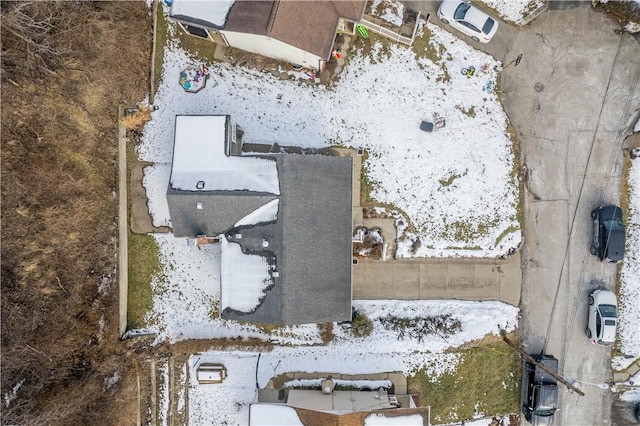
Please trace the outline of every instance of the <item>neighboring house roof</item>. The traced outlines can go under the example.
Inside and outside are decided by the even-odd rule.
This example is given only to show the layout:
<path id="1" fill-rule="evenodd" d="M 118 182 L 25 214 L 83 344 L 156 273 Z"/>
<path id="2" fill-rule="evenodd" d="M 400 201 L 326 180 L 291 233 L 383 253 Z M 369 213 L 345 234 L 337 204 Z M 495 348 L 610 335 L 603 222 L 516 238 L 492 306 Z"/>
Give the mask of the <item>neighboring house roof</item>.
<path id="1" fill-rule="evenodd" d="M 271 21 L 278 4 L 278 1 L 250 1 L 247 0 L 243 1 L 236 1 L 231 10 L 224 26 L 224 30 L 236 32 L 267 36 L 269 33 Z"/>
<path id="2" fill-rule="evenodd" d="M 273 25 L 270 36 L 323 58 L 329 58 L 335 37 L 339 19 L 343 18 L 354 21 L 360 21 L 367 1 L 318 0 L 314 1 L 299 1 L 285 0 L 280 1 L 273 21 Z"/>
<path id="3" fill-rule="evenodd" d="M 224 148 L 230 128 L 228 116 L 177 116 L 173 163 L 167 198 L 174 235 L 178 237 L 225 234 L 222 244 L 221 267 L 221 314 L 222 318 L 272 324 L 322 323 L 351 320 L 351 297 L 352 163 L 350 157 L 284 154 L 226 157 Z"/>
<path id="4" fill-rule="evenodd" d="M 361 20 L 366 4 L 366 0 L 308 0 L 304 1 L 296 0 L 257 1 L 249 0 L 236 0 L 230 7 L 224 23 L 215 22 L 211 17 L 221 15 L 223 8 L 216 5 L 216 1 L 205 7 L 202 1 L 186 0 L 175 0 L 170 13 L 172 18 L 216 29 L 271 37 L 328 60 L 331 53 L 339 18 L 357 22 Z"/>
<path id="5" fill-rule="evenodd" d="M 296 408 L 298 416 L 304 426 L 366 426 L 385 425 L 422 426 L 429 426 L 429 407 L 420 407 L 422 408 L 398 409 L 393 409 L 376 411 L 358 412 L 343 414 L 328 413 Z"/>
<path id="6" fill-rule="evenodd" d="M 234 3 L 234 0 L 173 0 L 170 12 L 172 18 L 212 28 L 223 28 L 230 9 Z"/>
<path id="7" fill-rule="evenodd" d="M 361 426 L 392 425 L 415 426 L 429 426 L 429 407 L 390 409 L 386 410 L 355 412 L 343 414 L 330 413 L 298 408 L 292 413 L 290 408 L 283 404 L 265 404 L 261 403 L 250 405 L 249 426 L 260 426 L 277 424 L 284 426 L 294 425 L 313 426 Z"/>

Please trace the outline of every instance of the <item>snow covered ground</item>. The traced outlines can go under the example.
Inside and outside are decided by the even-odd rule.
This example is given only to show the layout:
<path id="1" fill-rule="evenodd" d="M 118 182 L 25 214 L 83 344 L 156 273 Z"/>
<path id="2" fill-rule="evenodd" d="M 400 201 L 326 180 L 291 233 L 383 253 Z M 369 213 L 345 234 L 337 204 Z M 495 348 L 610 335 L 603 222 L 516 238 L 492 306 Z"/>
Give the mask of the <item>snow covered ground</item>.
<path id="1" fill-rule="evenodd" d="M 481 1 L 497 11 L 501 18 L 511 22 L 517 22 L 531 13 L 543 5 L 543 0 L 483 0 Z"/>
<path id="2" fill-rule="evenodd" d="M 218 62 L 209 67 L 210 78 L 206 88 L 197 94 L 187 93 L 176 83 L 180 70 L 195 63 L 187 53 L 175 46 L 166 50 L 162 81 L 155 99 L 159 108 L 145 128 L 139 152 L 140 159 L 156 165 L 145 170 L 144 184 L 147 190 L 155 226 L 170 225 L 165 193 L 167 187 L 172 156 L 175 114 L 230 114 L 233 121 L 243 127 L 245 142 L 317 148 L 338 145 L 366 148 L 369 156 L 364 166 L 374 187 L 372 195 L 378 201 L 392 205 L 415 227 L 416 232 L 405 231 L 398 244 L 397 257 L 458 256 L 498 257 L 519 246 L 521 236 L 516 216 L 517 182 L 512 173 L 514 168 L 512 144 L 506 133 L 507 118 L 493 89 L 499 63 L 437 27 L 429 24 L 432 35 L 429 42 L 437 52 L 441 45 L 445 50 L 439 63 L 417 56 L 411 48 L 392 44 L 387 52 L 377 43 L 370 55 L 353 53 L 334 91 L 329 91 L 323 86 L 279 79 L 269 74 Z M 420 131 L 421 120 L 432 120 L 435 113 L 445 117 L 446 126 L 431 133 Z M 460 70 L 473 65 L 477 71 L 472 77 L 463 76 Z"/>
<path id="3" fill-rule="evenodd" d="M 433 47 L 445 46 L 445 59 L 438 63 L 416 57 L 411 49 L 394 45 L 385 53 L 377 46 L 370 56 L 354 53 L 334 91 L 293 81 L 284 81 L 263 72 L 217 63 L 209 67 L 211 77 L 206 88 L 196 95 L 185 92 L 176 81 L 181 69 L 196 62 L 176 45 L 166 51 L 162 82 L 155 100 L 160 107 L 145 129 L 139 157 L 155 164 L 145 169 L 144 181 L 155 226 L 170 225 L 166 196 L 172 153 L 175 114 L 228 114 L 244 129 L 246 142 L 322 148 L 334 144 L 366 148 L 368 152 L 367 174 L 376 185 L 373 196 L 400 209 L 417 229 L 416 233 L 405 232 L 398 244 L 398 256 L 499 256 L 518 246 L 521 238 L 516 216 L 517 184 L 512 178 L 513 161 L 510 142 L 506 134 L 506 117 L 492 89 L 496 76 L 494 60 L 434 26 L 430 26 Z M 317 325 L 284 327 L 268 333 L 255 326 L 219 319 L 220 246 L 208 245 L 199 250 L 168 234 L 156 234 L 163 272 L 153 280 L 154 307 L 149 329 L 158 333 L 158 340 L 176 340 L 242 337 L 274 342 L 275 350 L 263 353 L 258 367 L 258 352 L 209 352 L 193 356 L 190 361 L 189 415 L 191 424 L 246 423 L 248 406 L 256 397 L 256 373 L 260 387 L 273 375 L 291 371 L 362 373 L 398 370 L 409 373 L 424 366 L 433 376 L 456 369 L 457 357 L 446 350 L 502 329 L 514 330 L 517 320 L 517 308 L 496 302 L 425 301 L 421 302 L 382 301 L 378 302 L 353 301 L 355 308 L 373 320 L 375 330 L 369 337 L 357 339 L 339 325 L 334 327 L 335 339 L 328 346 L 314 346 L 322 342 Z M 630 231 L 627 258 L 622 272 L 623 290 L 631 304 L 621 304 L 621 352 L 639 356 L 638 317 L 638 294 L 639 260 L 640 230 Z M 388 314 L 412 317 L 449 314 L 460 322 L 462 328 L 445 340 L 435 334 L 422 341 L 400 340 L 379 321 Z M 201 361 L 222 362 L 230 374 L 223 384 L 202 386 L 194 383 L 195 367 Z M 433 118 L 435 112 L 446 117 L 446 128 L 427 134 L 417 129 L 421 120 Z M 640 223 L 639 189 L 632 198 L 634 223 Z M 632 174 L 635 188 L 640 188 L 640 163 L 635 159 Z M 471 77 L 463 76 L 459 70 L 470 65 L 482 71 Z M 418 237 L 422 243 L 416 251 L 410 248 Z"/>
<path id="4" fill-rule="evenodd" d="M 623 369 L 636 359 L 640 358 L 640 228 L 640 158 L 632 159 L 628 177 L 629 197 L 629 206 L 625 213 L 627 217 L 626 224 L 626 243 L 625 258 L 620 277 L 621 286 L 618 295 L 619 314 L 618 337 L 618 350 L 626 356 L 617 356 L 612 359 L 613 369 Z M 640 156 L 640 149 L 635 149 L 635 155 Z M 636 128 L 640 131 L 640 121 Z"/>
<path id="5" fill-rule="evenodd" d="M 383 302 L 361 301 L 353 303 L 357 310 L 366 314 L 374 322 L 374 331 L 369 337 L 354 338 L 349 330 L 334 326 L 335 339 L 326 346 L 290 347 L 277 346 L 270 352 L 263 352 L 258 363 L 258 353 L 242 351 L 215 351 L 192 355 L 189 362 L 190 373 L 189 394 L 189 424 L 199 425 L 210 423 L 246 424 L 249 404 L 257 401 L 256 383 L 262 389 L 272 377 L 283 373 L 300 371 L 309 372 L 359 374 L 398 371 L 409 373 L 423 367 L 434 377 L 444 372 L 455 370 L 458 358 L 456 354 L 445 353 L 446 349 L 483 337 L 488 333 L 498 333 L 500 328 L 512 331 L 516 325 L 517 308 L 497 302 L 430 301 L 416 302 L 388 301 Z M 447 336 L 434 334 L 427 336 L 421 341 L 407 337 L 399 340 L 397 333 L 386 329 L 379 320 L 389 314 L 411 318 L 450 314 L 462 323 L 459 331 Z M 195 378 L 197 365 L 203 362 L 223 363 L 228 371 L 228 378 L 220 385 L 199 385 Z"/>

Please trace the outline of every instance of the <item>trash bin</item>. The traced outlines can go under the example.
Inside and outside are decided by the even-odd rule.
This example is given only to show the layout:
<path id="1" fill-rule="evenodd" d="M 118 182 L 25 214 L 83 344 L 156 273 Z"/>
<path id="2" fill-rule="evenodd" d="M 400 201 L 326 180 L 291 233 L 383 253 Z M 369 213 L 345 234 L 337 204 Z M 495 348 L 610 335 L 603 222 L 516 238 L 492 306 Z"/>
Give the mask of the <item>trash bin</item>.
<path id="1" fill-rule="evenodd" d="M 428 132 L 432 132 L 434 128 L 434 124 L 430 122 L 424 121 L 423 120 L 420 124 L 420 129 L 423 131 Z"/>

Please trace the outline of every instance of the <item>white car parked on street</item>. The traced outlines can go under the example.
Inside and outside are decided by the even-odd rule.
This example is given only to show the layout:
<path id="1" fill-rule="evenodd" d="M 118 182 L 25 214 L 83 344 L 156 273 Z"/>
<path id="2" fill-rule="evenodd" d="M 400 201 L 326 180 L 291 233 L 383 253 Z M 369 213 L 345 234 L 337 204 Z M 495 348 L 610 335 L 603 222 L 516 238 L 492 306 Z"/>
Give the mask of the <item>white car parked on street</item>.
<path id="1" fill-rule="evenodd" d="M 611 345 L 615 342 L 617 322 L 617 302 L 615 293 L 607 290 L 595 290 L 589 295 L 588 300 L 589 310 L 587 327 L 585 331 L 587 337 L 592 343 L 600 345 Z"/>
<path id="2" fill-rule="evenodd" d="M 437 14 L 438 18 L 445 24 L 450 25 L 465 34 L 471 37 L 475 42 L 488 43 L 496 33 L 498 28 L 498 22 L 484 12 L 473 5 L 469 1 L 453 0 L 444 0 L 440 5 Z"/>

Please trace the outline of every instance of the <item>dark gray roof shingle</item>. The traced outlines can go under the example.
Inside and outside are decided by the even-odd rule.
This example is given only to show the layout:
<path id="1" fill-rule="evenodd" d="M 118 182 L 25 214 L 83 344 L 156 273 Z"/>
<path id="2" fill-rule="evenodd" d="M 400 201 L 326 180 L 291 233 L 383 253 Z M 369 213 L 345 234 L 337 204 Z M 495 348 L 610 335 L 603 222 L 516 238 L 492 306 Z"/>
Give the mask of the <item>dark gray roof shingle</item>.
<path id="1" fill-rule="evenodd" d="M 281 183 L 280 207 L 276 223 L 241 229 L 242 238 L 236 241 L 245 249 L 258 254 L 263 250 L 262 239 L 269 241 L 268 252 L 275 254 L 278 277 L 274 277 L 275 285 L 268 291 L 262 304 L 252 313 L 243 313 L 226 310 L 221 314 L 223 318 L 273 324 L 322 323 L 351 320 L 351 235 L 352 221 L 351 204 L 352 182 L 352 167 L 351 158 L 313 155 L 301 155 L 279 154 L 278 167 Z"/>

